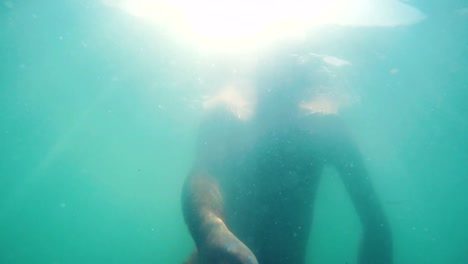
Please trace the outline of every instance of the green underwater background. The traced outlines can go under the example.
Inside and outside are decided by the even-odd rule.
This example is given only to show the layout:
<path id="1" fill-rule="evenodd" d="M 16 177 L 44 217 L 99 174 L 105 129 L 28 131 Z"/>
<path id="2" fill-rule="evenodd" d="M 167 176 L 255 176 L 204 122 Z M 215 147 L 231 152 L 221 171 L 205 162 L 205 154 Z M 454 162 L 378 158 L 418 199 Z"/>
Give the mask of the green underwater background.
<path id="1" fill-rule="evenodd" d="M 144 23 L 115 9 L 108 8 L 98 1 L 50 1 L 1 1 L 0 9 L 0 264 L 33 263 L 181 263 L 190 253 L 194 246 L 183 220 L 180 197 L 182 183 L 193 161 L 198 127 L 202 116 L 201 101 L 211 83 L 222 80 L 224 74 L 213 58 L 201 53 L 167 30 Z M 391 223 L 394 239 L 395 264 L 468 264 L 468 1 L 411 1 L 428 16 L 423 22 L 407 27 L 381 28 L 349 28 L 329 27 L 306 45 L 310 52 L 330 54 L 349 59 L 352 63 L 345 74 L 347 83 L 359 101 L 343 111 L 343 116 L 355 136 L 364 155 L 372 178 Z M 325 170 L 316 202 L 315 217 L 309 245 L 308 263 L 355 263 L 361 226 L 336 171 Z"/>

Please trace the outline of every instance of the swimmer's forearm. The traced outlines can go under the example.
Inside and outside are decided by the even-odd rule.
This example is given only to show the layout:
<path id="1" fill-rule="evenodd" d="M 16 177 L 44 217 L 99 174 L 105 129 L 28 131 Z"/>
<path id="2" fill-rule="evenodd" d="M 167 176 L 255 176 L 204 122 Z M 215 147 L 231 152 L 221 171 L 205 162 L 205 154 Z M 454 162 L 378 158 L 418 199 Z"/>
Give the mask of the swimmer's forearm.
<path id="1" fill-rule="evenodd" d="M 223 207 L 221 191 L 217 182 L 214 178 L 204 173 L 197 172 L 189 176 L 186 181 L 184 187 L 182 200 L 183 204 L 183 211 L 186 223 L 198 247 L 205 240 L 208 233 L 214 228 L 224 225 L 223 219 Z"/>

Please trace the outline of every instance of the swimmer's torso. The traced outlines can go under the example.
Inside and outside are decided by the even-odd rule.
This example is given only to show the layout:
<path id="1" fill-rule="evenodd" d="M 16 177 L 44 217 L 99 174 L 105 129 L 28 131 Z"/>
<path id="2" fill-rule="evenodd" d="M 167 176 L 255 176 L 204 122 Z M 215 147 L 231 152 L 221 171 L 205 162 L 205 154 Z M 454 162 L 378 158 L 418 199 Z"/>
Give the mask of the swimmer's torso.
<path id="1" fill-rule="evenodd" d="M 224 198 L 226 224 L 254 253 L 261 263 L 299 263 L 303 261 L 304 246 L 310 230 L 312 204 L 320 173 L 325 162 L 323 150 L 327 147 L 323 143 L 326 136 L 321 128 L 324 116 L 308 115 L 268 124 L 254 121 L 242 121 L 227 112 L 214 115 L 205 126 L 205 136 L 208 147 L 207 159 L 210 164 L 213 174 L 218 179 Z"/>

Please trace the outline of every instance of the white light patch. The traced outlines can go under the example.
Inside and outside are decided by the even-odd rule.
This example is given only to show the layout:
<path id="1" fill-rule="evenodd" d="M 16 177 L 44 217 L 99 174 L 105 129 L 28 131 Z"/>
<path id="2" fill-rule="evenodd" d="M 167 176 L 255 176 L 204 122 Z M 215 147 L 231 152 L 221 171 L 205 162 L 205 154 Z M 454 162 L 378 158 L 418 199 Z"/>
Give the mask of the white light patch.
<path id="1" fill-rule="evenodd" d="M 340 107 L 340 103 L 336 100 L 330 97 L 319 96 L 309 101 L 300 103 L 299 106 L 302 109 L 306 111 L 310 114 L 314 114 L 318 113 L 323 114 L 337 114 L 339 111 Z"/>
<path id="2" fill-rule="evenodd" d="M 301 0 L 278 1 L 264 0 L 251 1 L 243 0 L 200 0 L 196 1 L 180 0 L 102 0 L 106 5 L 118 8 L 130 14 L 155 23 L 167 25 L 172 30 L 180 31 L 183 35 L 188 36 L 194 41 L 214 45 L 229 45 L 242 46 L 247 43 L 264 43 L 279 37 L 299 36 L 304 33 L 306 29 L 314 26 L 327 24 L 356 27 L 360 26 L 369 27 L 390 27 L 414 24 L 424 19 L 425 15 L 415 8 L 395 0 L 313 0 L 309 1 Z"/>
<path id="3" fill-rule="evenodd" d="M 206 110 L 212 109 L 220 106 L 226 108 L 240 120 L 247 120 L 251 118 L 254 113 L 255 104 L 251 94 L 246 93 L 247 90 L 234 86 L 228 86 L 221 90 L 213 96 L 206 97 L 203 102 L 203 108 Z"/>
<path id="4" fill-rule="evenodd" d="M 319 58 L 326 64 L 337 67 L 350 66 L 351 64 L 351 62 L 337 57 L 328 55 L 313 53 L 309 53 L 309 55 L 315 57 Z"/>

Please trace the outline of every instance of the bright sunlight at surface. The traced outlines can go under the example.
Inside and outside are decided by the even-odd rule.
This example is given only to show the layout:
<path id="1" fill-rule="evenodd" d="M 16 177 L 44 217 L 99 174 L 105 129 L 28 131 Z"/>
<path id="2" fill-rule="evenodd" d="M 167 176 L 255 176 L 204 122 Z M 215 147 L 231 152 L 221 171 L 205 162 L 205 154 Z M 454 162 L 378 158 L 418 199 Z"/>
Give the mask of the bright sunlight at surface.
<path id="1" fill-rule="evenodd" d="M 183 263 L 195 247 L 183 217 L 181 198 L 183 184 L 194 163 L 199 134 L 204 117 L 216 110 L 230 110 L 241 120 L 256 117 L 255 93 L 261 80 L 265 90 L 291 73 L 295 80 L 309 72 L 312 92 L 298 102 L 302 113 L 336 113 L 346 124 L 355 139 L 389 220 L 394 240 L 394 264 L 468 264 L 468 195 L 468 118 L 468 0 L 408 0 L 392 1 L 375 0 L 366 9 L 364 0 L 351 0 L 345 7 L 338 5 L 334 12 L 348 15 L 327 18 L 330 24 L 311 26 L 304 39 L 276 42 L 258 52 L 211 52 L 207 35 L 211 29 L 193 29 L 187 19 L 197 19 L 197 12 L 205 11 L 214 16 L 218 14 L 202 0 L 184 5 L 181 0 L 109 0 L 37 1 L 3 0 L 0 4 L 0 132 L 0 264 L 74 264 Z M 305 264 L 356 264 L 362 229 L 357 214 L 340 175 L 332 168 L 326 168 L 319 182 Z M 232 8 L 221 0 L 215 7 L 250 13 L 232 23 L 232 27 L 247 24 L 248 18 L 266 19 L 265 14 L 281 9 L 270 2 L 261 10 Z M 249 28 L 209 38 L 235 38 L 247 31 L 252 36 L 258 26 Z M 290 64 L 290 59 L 304 65 L 302 74 L 281 65 Z M 208 26 L 221 26 L 237 14 L 233 13 L 218 16 L 219 21 Z M 291 173 L 292 180 L 283 182 L 287 187 L 297 183 L 296 173 Z M 317 5 L 314 10 L 331 10 L 329 5 Z M 220 124 L 213 124 L 222 132 L 231 130 Z M 265 187 L 269 188 L 274 181 L 267 179 Z M 206 22 L 218 19 L 205 15 Z M 236 143 L 240 136 L 228 141 Z"/>
<path id="2" fill-rule="evenodd" d="M 202 0 L 198 1 L 172 0 L 103 0 L 105 4 L 118 8 L 129 14 L 166 27 L 171 30 L 177 31 L 198 45 L 210 48 L 234 49 L 254 48 L 274 39 L 288 37 L 300 37 L 308 30 L 319 25 L 334 25 L 358 27 L 392 27 L 417 23 L 425 18 L 424 14 L 415 8 L 395 0 L 312 0 L 271 1 L 261 0 L 257 1 L 237 0 Z"/>

